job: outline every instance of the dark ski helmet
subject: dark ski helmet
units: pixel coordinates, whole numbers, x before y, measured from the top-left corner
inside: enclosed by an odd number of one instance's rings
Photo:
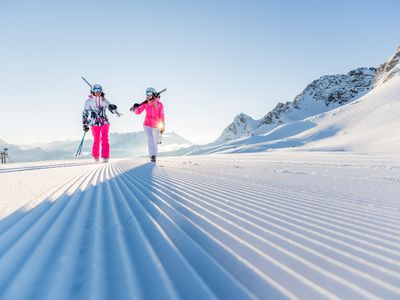
[[[102,93],[103,92],[102,87],[102,86],[98,84],[94,84],[91,89],[92,92],[94,93],[98,92]]]

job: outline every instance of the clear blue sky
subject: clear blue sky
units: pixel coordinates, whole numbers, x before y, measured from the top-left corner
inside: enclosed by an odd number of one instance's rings
[[[167,130],[172,130],[194,142],[200,143],[214,140],[238,113],[243,112],[257,119],[262,117],[279,102],[291,101],[313,80],[323,75],[345,73],[354,68],[376,66],[386,60],[400,44],[399,25],[400,0],[297,0],[255,1],[251,0],[153,1],[43,1],[0,0],[0,79],[1,95],[0,118],[0,138],[10,143],[23,144],[69,139],[81,139],[81,111],[89,90],[79,77],[85,76],[94,83],[102,84],[109,98],[126,115],[122,118],[111,117],[111,132],[128,132],[142,130],[143,116],[133,116],[128,112],[131,105],[144,99],[144,91],[149,85],[158,89],[169,88],[162,98],[165,106]]]

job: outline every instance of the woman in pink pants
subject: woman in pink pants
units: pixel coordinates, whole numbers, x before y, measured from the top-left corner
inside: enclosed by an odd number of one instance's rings
[[[91,93],[85,103],[82,117],[83,129],[86,133],[91,128],[94,140],[92,150],[92,155],[96,162],[99,162],[100,152],[100,143],[101,145],[101,157],[103,158],[103,162],[108,162],[110,155],[110,149],[108,136],[110,123],[106,114],[108,108],[113,114],[116,110],[118,106],[111,104],[105,100],[102,88],[99,84],[94,84],[91,89]]]
[[[149,157],[152,162],[156,162],[156,159],[158,151],[158,141],[159,135],[163,133],[165,129],[165,122],[163,105],[160,101],[159,95],[154,88],[149,87],[146,91],[146,96],[147,102],[141,105],[137,103],[135,103],[131,110],[132,110],[137,114],[141,114],[145,109],[146,115],[144,121],[144,130],[147,136],[148,144]]]

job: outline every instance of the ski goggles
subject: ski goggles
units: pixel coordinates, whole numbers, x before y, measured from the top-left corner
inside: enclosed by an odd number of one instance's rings
[[[153,96],[153,92],[146,92],[146,95],[149,96]]]
[[[101,93],[102,91],[102,89],[100,88],[94,88],[93,91],[95,93]]]

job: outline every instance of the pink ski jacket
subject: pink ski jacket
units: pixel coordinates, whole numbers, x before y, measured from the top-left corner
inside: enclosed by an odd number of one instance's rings
[[[136,114],[140,114],[145,110],[146,110],[146,114],[143,125],[155,128],[159,127],[160,123],[164,124],[165,122],[163,105],[159,100],[159,98],[156,99],[157,103],[157,109],[154,104],[154,100],[149,101],[151,103],[147,102],[136,109],[135,112]]]

